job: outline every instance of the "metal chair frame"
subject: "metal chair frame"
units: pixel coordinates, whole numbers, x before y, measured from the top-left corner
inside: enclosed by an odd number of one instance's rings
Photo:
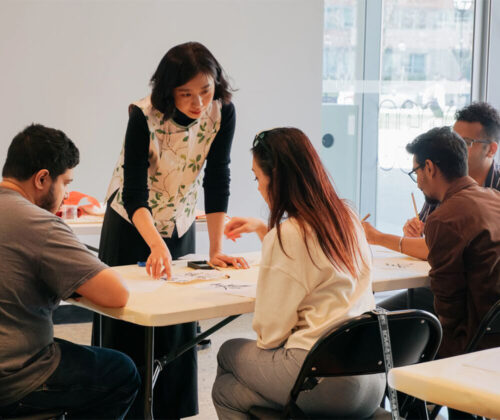
[[[281,413],[263,407],[252,407],[250,414],[257,418],[308,418],[296,403],[298,397],[301,392],[313,389],[318,382],[317,378],[372,374],[385,372],[385,363],[379,325],[377,315],[373,310],[351,319],[343,321],[335,325],[317,341],[306,357],[291,392],[287,403]],[[433,360],[441,343],[442,331],[440,323],[435,316],[427,312],[419,310],[404,310],[387,313],[394,368],[421,362]],[[404,404],[400,407],[402,416],[406,412],[408,404]]]

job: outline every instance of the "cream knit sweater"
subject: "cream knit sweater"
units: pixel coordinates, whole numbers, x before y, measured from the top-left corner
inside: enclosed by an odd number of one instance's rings
[[[356,316],[375,307],[371,282],[371,253],[359,221],[354,217],[358,242],[363,260],[360,266],[360,272],[355,278],[334,268],[322,251],[315,235],[308,235],[308,244],[314,263],[309,256],[298,225],[293,219],[289,219],[281,224],[281,233],[283,246],[287,255],[284,254],[279,244],[276,228],[269,231],[263,240],[262,257],[258,281],[253,328],[257,334],[257,346],[266,350],[281,346],[309,350],[321,335],[337,322],[350,317]]]

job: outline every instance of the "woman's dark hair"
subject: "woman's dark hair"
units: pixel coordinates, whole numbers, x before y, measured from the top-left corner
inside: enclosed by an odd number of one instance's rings
[[[170,118],[175,110],[175,106],[173,92],[174,88],[181,86],[194,78],[197,74],[202,73],[210,76],[213,78],[215,85],[214,99],[220,99],[223,103],[227,103],[231,100],[232,94],[232,89],[228,81],[224,71],[216,59],[206,47],[197,42],[189,42],[172,47],[165,55],[160,62],[157,69],[151,79],[152,89],[151,100],[153,107],[163,113],[165,119]]]
[[[411,154],[415,155],[416,161],[419,165],[424,165],[427,159],[436,164],[447,181],[454,181],[452,180],[468,175],[468,170],[467,161],[468,157],[467,146],[463,139],[449,127],[434,128],[419,136],[406,146],[406,150]]]
[[[496,109],[486,102],[473,102],[473,103],[457,111],[455,115],[456,120],[472,123],[479,122],[483,128],[484,135],[490,140],[499,143],[500,137],[500,117]]]
[[[262,132],[256,136],[251,150],[258,165],[269,178],[268,193],[270,207],[269,228],[276,227],[280,246],[285,253],[281,240],[280,223],[285,214],[295,219],[299,225],[310,257],[311,256],[306,235],[309,226],[315,234],[322,250],[337,269],[348,272],[354,276],[358,273],[360,253],[352,213],[345,202],[338,197],[326,171],[316,151],[308,138],[301,130],[294,128],[277,128]]]
[[[72,141],[61,131],[38,124],[32,124],[15,136],[10,145],[7,153],[7,157],[2,172],[2,177],[13,178],[22,181],[26,180],[39,171],[43,169],[47,169],[51,178],[54,180],[68,169],[74,168],[79,162],[79,151]]]

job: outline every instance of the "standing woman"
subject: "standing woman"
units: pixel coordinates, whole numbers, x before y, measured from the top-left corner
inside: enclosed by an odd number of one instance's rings
[[[260,192],[270,209],[269,224],[253,218],[232,218],[225,228],[226,236],[236,240],[242,233],[256,232],[263,241],[253,326],[258,340],[232,339],[221,346],[218,356],[218,370],[212,394],[219,419],[247,419],[249,409],[253,406],[283,408],[306,355],[320,337],[335,323],[358,315],[375,307],[371,284],[371,255],[360,221],[346,203],[338,197],[314,148],[304,133],[294,128],[278,128],[258,134],[253,143],[253,169]],[[371,375],[331,378],[326,378],[310,391],[299,395],[298,404],[305,413],[320,418],[367,418],[377,409],[385,389],[384,374]]]
[[[189,42],[170,49],[162,59],[151,79],[152,94],[129,105],[129,119],[124,144],[107,193],[107,207],[100,241],[99,258],[110,266],[132,264],[146,260],[146,271],[156,279],[165,273],[170,278],[171,260],[195,251],[195,210],[198,190],[201,183],[201,169],[206,160],[203,182],[210,246],[210,262],[221,267],[229,264],[246,267],[244,259],[230,257],[222,253],[222,235],[228,202],[230,178],[229,173],[230,153],[235,127],[235,110],[231,100],[231,89],[222,68],[208,49],[199,43]],[[171,364],[159,375],[154,392],[154,417],[160,419],[185,417],[197,414],[197,368],[196,349],[191,349]],[[103,346],[115,349],[120,349],[133,359],[140,371],[144,374],[144,351],[145,333],[143,327],[104,317],[102,327]],[[161,355],[193,338],[196,333],[196,322],[155,329],[155,354]],[[143,418],[143,402],[139,395],[127,418]]]

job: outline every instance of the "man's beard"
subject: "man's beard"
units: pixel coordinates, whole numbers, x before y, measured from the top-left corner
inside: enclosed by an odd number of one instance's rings
[[[50,187],[48,192],[40,199],[39,206],[40,207],[52,213],[54,213],[59,209],[56,206],[54,194],[54,187],[53,183]]]
[[[425,200],[427,204],[432,205],[440,204],[440,201],[436,199],[430,197],[424,194]]]

